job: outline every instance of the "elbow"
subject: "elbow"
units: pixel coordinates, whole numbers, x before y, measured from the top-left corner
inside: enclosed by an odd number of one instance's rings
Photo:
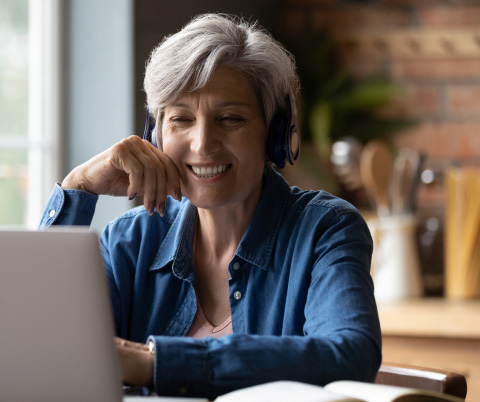
[[[362,376],[363,378],[359,379],[360,381],[371,382],[375,382],[376,377],[382,361],[382,356],[381,345],[374,344],[371,348],[371,352],[368,357],[368,361],[366,365],[365,364],[366,369]]]
[[[373,339],[368,336],[358,334],[346,341],[340,343],[337,350],[338,354],[338,358],[342,361],[341,365],[343,374],[341,379],[348,380],[366,382],[374,382],[382,361],[381,340],[377,340]]]
[[[358,345],[356,353],[352,353],[352,359],[349,359],[350,367],[355,369],[351,372],[352,380],[366,382],[374,382],[381,364],[382,360],[381,341],[377,342],[367,337],[365,340]]]

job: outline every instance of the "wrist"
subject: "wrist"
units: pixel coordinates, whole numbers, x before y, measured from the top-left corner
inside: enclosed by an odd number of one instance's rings
[[[64,179],[61,184],[61,188],[64,190],[78,190],[90,193],[91,194],[98,195],[87,187],[84,179],[83,181],[77,171],[78,167],[70,172]]]

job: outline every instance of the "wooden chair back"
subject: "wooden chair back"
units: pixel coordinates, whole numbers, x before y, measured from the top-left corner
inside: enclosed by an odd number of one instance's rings
[[[416,366],[411,365],[388,363],[383,363],[380,368],[375,382],[378,384],[383,384],[408,387],[434,391],[443,393],[459,397],[465,400],[467,392],[467,385],[465,377],[461,374],[453,372]]]

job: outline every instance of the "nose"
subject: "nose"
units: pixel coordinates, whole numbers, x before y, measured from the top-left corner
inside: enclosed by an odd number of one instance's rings
[[[218,135],[214,122],[211,122],[207,119],[197,119],[194,129],[192,133],[191,148],[192,151],[201,156],[208,156],[215,153],[219,150],[221,146],[221,142]]]

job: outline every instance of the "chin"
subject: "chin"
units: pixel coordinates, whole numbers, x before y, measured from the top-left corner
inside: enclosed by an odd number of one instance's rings
[[[213,210],[235,204],[237,200],[237,198],[227,194],[211,193],[206,193],[200,194],[183,194],[188,198],[192,204],[198,208],[209,210]]]
[[[219,200],[212,200],[202,199],[198,197],[193,198],[195,199],[188,198],[194,206],[201,209],[212,210],[218,209],[224,206],[228,205],[228,203],[223,202],[219,202]]]

